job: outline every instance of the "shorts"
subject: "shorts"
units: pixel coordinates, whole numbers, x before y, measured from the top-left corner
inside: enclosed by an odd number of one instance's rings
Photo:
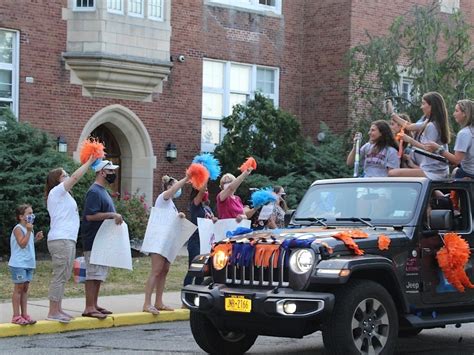
[[[462,179],[467,178],[474,179],[474,175],[468,173],[460,166],[459,166],[454,177],[456,179]]]
[[[31,282],[33,277],[34,269],[29,268],[25,268],[13,267],[9,266],[9,269],[11,274],[12,280],[14,284],[19,284],[27,282]]]
[[[90,263],[90,259],[91,251],[85,251],[84,254],[85,261],[86,267],[86,281],[88,280],[92,280],[105,281],[107,277],[109,268],[106,266],[99,265],[93,264]]]
[[[448,178],[448,171],[444,172],[431,172],[423,170],[423,171],[427,178],[428,178],[431,180],[437,181],[440,180],[444,180]]]

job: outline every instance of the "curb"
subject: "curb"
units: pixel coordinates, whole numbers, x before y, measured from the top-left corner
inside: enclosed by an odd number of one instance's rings
[[[42,334],[58,333],[79,330],[96,329],[145,324],[165,322],[189,320],[189,310],[185,309],[179,309],[169,312],[162,312],[158,315],[153,315],[149,313],[141,312],[117,314],[113,314],[102,320],[86,317],[78,317],[73,319],[70,323],[66,324],[52,321],[42,320],[33,325],[19,325],[7,323],[0,324],[0,338],[19,336]]]

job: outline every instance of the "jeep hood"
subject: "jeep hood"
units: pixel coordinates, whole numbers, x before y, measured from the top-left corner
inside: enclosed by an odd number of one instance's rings
[[[315,239],[311,245],[312,249],[318,252],[320,246],[324,243],[338,253],[351,252],[342,240],[337,239],[332,236],[340,232],[359,231],[366,233],[369,236],[365,238],[352,238],[361,250],[366,251],[377,248],[378,250],[378,242],[379,236],[384,235],[390,238],[390,247],[394,247],[399,246],[408,239],[407,235],[402,231],[397,231],[384,229],[360,228],[336,228],[314,227],[309,227],[305,228],[272,230],[261,230],[231,238],[236,241],[253,238],[255,239],[272,237],[281,242],[287,239],[294,238],[299,240],[310,239]]]

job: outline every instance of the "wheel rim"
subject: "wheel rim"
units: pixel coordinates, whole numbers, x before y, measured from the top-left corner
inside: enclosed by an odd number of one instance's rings
[[[388,340],[390,327],[389,318],[385,306],[375,298],[367,298],[360,302],[353,314],[351,327],[354,344],[361,354],[380,354]]]
[[[245,336],[245,334],[232,331],[219,331],[219,332],[221,336],[225,341],[232,342],[238,342],[242,340]]]

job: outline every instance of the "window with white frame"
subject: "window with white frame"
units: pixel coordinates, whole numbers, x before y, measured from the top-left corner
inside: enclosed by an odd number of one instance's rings
[[[74,5],[73,9],[76,11],[94,11],[95,9],[95,0],[72,0],[74,1]]]
[[[144,15],[144,0],[129,0],[128,3],[128,13],[130,16],[143,17]]]
[[[163,15],[163,0],[149,0],[148,3],[148,18],[149,18],[153,20],[158,20],[162,21],[164,16]]]
[[[208,0],[208,3],[217,3],[244,8],[252,10],[270,11],[280,15],[281,13],[282,0]]]
[[[113,13],[119,14],[123,14],[124,12],[123,0],[107,0],[107,11]]]
[[[439,0],[440,7],[440,11],[446,13],[452,14],[454,13],[460,9],[460,0]]]
[[[208,60],[203,60],[203,85],[202,108],[202,124],[201,151],[213,151],[216,145],[222,141],[225,131],[221,123],[222,118],[231,114],[233,107],[237,104],[244,104],[249,100],[253,98],[254,94],[258,91],[273,101],[274,105],[278,106],[278,88],[279,72],[277,68],[263,67],[254,65],[239,63]]]
[[[16,116],[18,113],[18,86],[19,64],[19,34],[15,31],[0,29],[0,109],[6,108],[10,108]]]
[[[402,76],[400,80],[399,89],[399,95],[404,99],[411,102],[413,97],[412,98],[413,83],[413,79],[406,77]]]

